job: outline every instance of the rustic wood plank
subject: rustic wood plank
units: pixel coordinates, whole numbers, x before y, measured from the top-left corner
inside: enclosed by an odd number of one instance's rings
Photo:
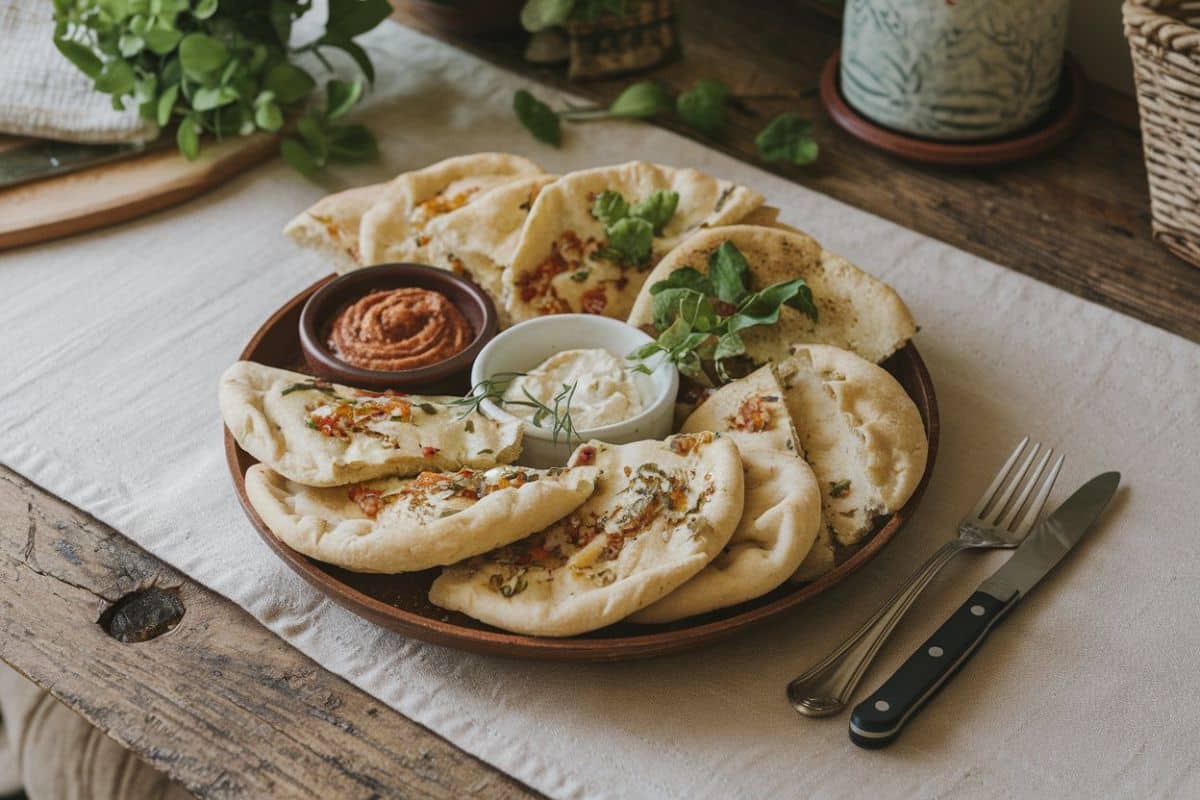
[[[684,57],[651,73],[677,92],[700,77],[719,77],[741,94],[766,95],[747,100],[748,113],[738,115],[720,139],[703,138],[666,116],[658,123],[802,184],[1075,294],[1200,342],[1200,269],[1173,256],[1151,239],[1149,199],[1140,141],[1132,122],[1131,105],[1108,91],[1093,87],[1089,96],[1099,101],[1078,136],[1053,153],[1016,165],[969,170],[914,165],[875,150],[843,133],[826,117],[814,92],[822,65],[839,43],[839,21],[813,8],[810,0],[748,0],[735,4],[709,0],[691,0],[680,4]],[[753,137],[773,114],[796,109],[814,120],[822,157],[810,168],[769,166],[755,161]],[[531,66],[522,60],[523,37],[465,40],[430,33],[533,80],[584,94],[600,103],[612,98],[630,78],[567,85],[563,69]],[[403,9],[396,16],[404,23],[423,28],[422,21]],[[784,220],[804,228],[804,220]]]
[[[202,798],[294,797],[299,798],[435,797],[528,798],[536,794],[323,669],[270,633],[236,605],[180,575],[116,532],[0,466],[0,657],[122,744]],[[186,611],[171,632],[145,642],[123,644],[96,623],[103,610],[129,592],[152,586],[175,590]]]

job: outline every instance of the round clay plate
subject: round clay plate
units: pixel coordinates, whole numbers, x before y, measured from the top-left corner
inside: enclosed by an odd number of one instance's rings
[[[666,625],[637,625],[625,622],[582,636],[560,639],[525,636],[501,631],[457,613],[430,605],[426,592],[439,570],[388,576],[355,573],[315,561],[291,549],[274,536],[248,503],[243,478],[246,469],[256,461],[239,448],[228,431],[224,432],[227,461],[238,498],[257,531],[284,562],[332,600],[364,618],[402,634],[441,645],[493,655],[565,661],[614,661],[661,655],[707,644],[754,624],[785,613],[841,581],[876,555],[895,535],[912,514],[926,486],[936,456],[939,428],[937,409],[931,380],[916,349],[910,344],[884,363],[915,401],[923,419],[929,439],[929,460],[919,487],[904,508],[881,521],[879,528],[857,551],[845,554],[839,566],[816,582],[802,585],[785,585],[764,596],[732,608]],[[298,321],[302,305],[314,291],[335,276],[330,276],[309,287],[286,303],[257,331],[241,354],[242,359],[304,372],[298,334]]]

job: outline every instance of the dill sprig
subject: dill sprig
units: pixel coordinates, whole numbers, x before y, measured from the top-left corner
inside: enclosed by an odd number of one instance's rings
[[[548,419],[552,421],[552,440],[556,445],[564,435],[569,448],[580,440],[571,415],[571,406],[578,381],[563,385],[551,400],[552,406],[537,399],[526,388],[522,387],[525,400],[504,397],[513,380],[526,374],[521,372],[505,372],[496,374],[477,383],[465,397],[450,401],[446,404],[462,408],[459,419],[464,418],[477,411],[484,400],[490,400],[498,406],[517,406],[535,409],[531,422],[535,427],[544,428],[542,423]]]

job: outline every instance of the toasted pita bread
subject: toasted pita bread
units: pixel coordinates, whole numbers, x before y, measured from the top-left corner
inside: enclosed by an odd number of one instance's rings
[[[682,239],[701,227],[730,224],[743,218],[762,203],[762,195],[748,188],[708,176],[694,169],[679,169],[643,162],[632,162],[621,165],[584,170],[566,175],[544,189],[535,202],[505,277],[506,307],[514,322],[549,313],[586,312],[624,319],[647,274],[647,270]],[[675,191],[680,195],[676,211],[660,233],[655,236],[649,264],[638,267],[623,265],[600,256],[607,242],[604,226],[592,214],[594,199],[608,189],[620,193],[631,206],[642,201],[658,190]]]
[[[381,183],[351,189],[324,197],[312,206],[292,219],[284,229],[284,234],[302,247],[316,250],[330,260],[338,272],[342,273],[361,267],[361,255],[359,251],[359,229],[362,216],[382,195],[387,184]]]
[[[777,325],[755,327],[741,331],[748,355],[757,364],[784,361],[788,356],[787,346],[793,343],[828,344],[855,352],[876,364],[894,353],[914,335],[917,328],[907,307],[892,288],[824,248],[808,235],[781,227],[736,225],[702,231],[692,236],[666,255],[645,281],[627,320],[637,327],[653,326],[653,299],[650,288],[676,270],[687,266],[707,275],[709,257],[724,241],[731,241],[745,257],[751,271],[752,288],[759,289],[790,278],[804,278],[811,289],[818,312],[817,323],[798,310],[784,306]]]
[[[480,153],[447,159],[419,170],[402,174],[387,184],[380,197],[363,216],[360,228],[360,247],[363,264],[414,261],[421,262],[427,242],[423,229],[435,218],[470,204],[487,190],[521,177],[543,174],[541,167],[524,158],[506,153]]]
[[[900,384],[888,372],[851,352],[830,346],[798,345],[793,356],[778,366],[786,401],[806,457],[816,475],[822,494],[824,523],[815,545],[794,579],[812,580],[834,566],[837,549],[856,546],[873,531],[879,517],[900,509],[916,489],[926,468],[928,445],[920,413]]]
[[[795,433],[783,397],[783,390],[770,365],[715,391],[685,422],[681,432],[718,431],[737,443],[744,471],[744,511],[727,547],[700,573],[661,600],[631,616],[631,621],[646,623],[668,622],[741,603],[763,595],[782,584],[797,571],[813,544],[821,526],[821,493],[811,467],[800,457]]]
[[[507,466],[481,471],[466,469],[451,473],[427,472],[410,479],[389,478],[339,487],[315,488],[292,482],[259,463],[248,469],[245,479],[246,492],[255,510],[275,535],[290,547],[310,557],[353,571],[394,574],[451,564],[528,536],[569,514],[592,494],[597,470],[593,467],[547,470]]]
[[[594,495],[573,514],[536,535],[447,569],[431,586],[430,601],[436,605],[461,612],[497,627],[529,635],[570,636],[610,625],[666,595],[703,569],[727,543],[741,515],[743,503],[743,474],[737,449],[731,440],[707,433],[620,445],[592,442],[577,449],[569,464],[594,463],[600,470]]]
[[[219,387],[219,405],[226,425],[241,448],[289,480],[311,486],[334,486],[385,476],[404,477],[426,471],[486,468],[513,461],[519,453],[522,430],[520,422],[498,422],[474,412],[464,417],[444,404],[455,398],[406,395],[385,395],[315,380],[310,376],[249,362],[237,362],[224,372]]]

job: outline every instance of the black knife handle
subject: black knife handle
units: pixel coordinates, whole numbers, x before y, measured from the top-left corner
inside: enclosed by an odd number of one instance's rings
[[[860,747],[874,749],[884,747],[896,739],[907,722],[968,659],[997,622],[1016,604],[1016,596],[1004,601],[977,590],[913,655],[908,658],[886,682],[853,710],[850,720],[850,740]]]

